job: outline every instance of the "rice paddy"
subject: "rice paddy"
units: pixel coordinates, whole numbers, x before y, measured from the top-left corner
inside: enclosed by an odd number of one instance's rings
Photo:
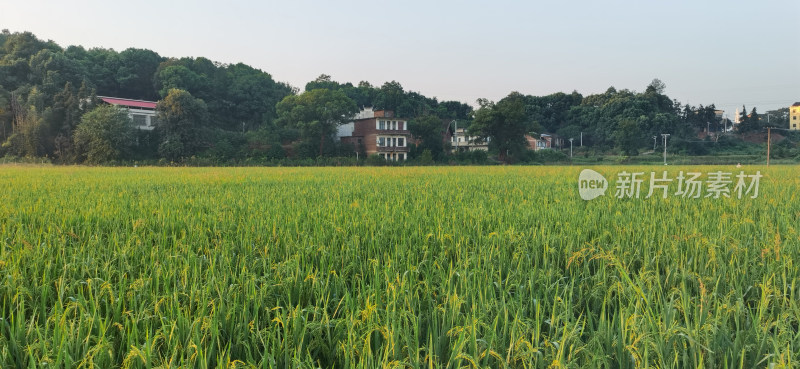
[[[758,198],[685,198],[678,196],[616,199],[612,182],[606,195],[587,202],[578,197],[579,167],[213,168],[109,168],[0,166],[0,368],[282,368],[471,367],[737,368],[798,366],[800,347],[800,205],[800,169],[791,166],[742,168],[748,173],[762,173]],[[621,171],[661,172],[664,167],[602,167],[594,168],[611,181]],[[731,167],[669,167],[672,177],[682,170],[739,172]]]

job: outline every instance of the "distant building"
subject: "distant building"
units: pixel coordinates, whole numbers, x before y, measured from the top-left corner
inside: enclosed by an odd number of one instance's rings
[[[800,130],[800,102],[795,102],[790,108],[789,126],[790,130]]]
[[[563,140],[557,136],[552,134],[541,134],[538,138],[534,135],[525,135],[525,139],[527,140],[529,148],[535,151],[546,149],[560,148],[563,144]]]
[[[475,136],[469,136],[465,128],[457,128],[455,130],[450,138],[451,149],[455,152],[476,151],[488,151],[488,138],[485,140]]]
[[[377,154],[387,160],[396,161],[408,160],[409,142],[411,138],[407,119],[395,117],[393,111],[377,110],[373,111],[372,108],[365,108],[349,123],[340,126],[338,130],[337,135],[342,142],[353,144],[357,150],[362,151],[369,155]]]
[[[105,103],[123,108],[127,110],[129,116],[132,120],[135,127],[145,130],[154,130],[156,123],[156,109],[157,103],[150,101],[128,99],[112,97],[98,96],[98,99]]]

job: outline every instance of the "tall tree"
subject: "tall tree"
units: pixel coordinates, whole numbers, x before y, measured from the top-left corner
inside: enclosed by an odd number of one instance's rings
[[[319,139],[319,155],[323,156],[324,142],[335,134],[338,126],[347,122],[357,113],[358,109],[354,101],[348,97],[340,90],[316,89],[297,95],[291,95],[284,98],[281,102],[277,104],[278,124],[287,127],[296,128],[300,130],[302,138],[309,141],[315,139]]]
[[[617,146],[628,156],[638,155],[638,150],[644,141],[642,136],[639,122],[636,119],[626,118],[619,123],[614,135]]]
[[[762,122],[760,122],[759,116],[755,107],[751,111],[749,115],[748,114],[744,106],[740,116],[740,122],[738,126],[738,131],[741,133],[746,133],[750,132],[757,131],[763,128]]]
[[[520,154],[526,150],[527,143],[524,136],[528,129],[528,125],[525,121],[525,109],[524,98],[519,92],[513,92],[497,103],[482,99],[477,100],[480,107],[475,113],[475,118],[469,129],[470,134],[483,139],[488,138],[490,149],[496,150],[500,159],[507,162],[510,156]]]
[[[382,85],[377,95],[375,104],[378,109],[390,110],[397,112],[403,103],[405,94],[402,86],[399,82],[391,81],[392,82],[387,82]]]
[[[158,123],[156,128],[162,139],[158,149],[161,156],[170,160],[174,160],[193,155],[202,147],[201,137],[201,131],[206,124],[208,114],[206,105],[203,100],[195,98],[186,90],[171,89],[163,100],[159,101],[157,107]]]
[[[425,150],[429,150],[435,160],[441,160],[445,154],[445,146],[443,140],[443,130],[446,129],[446,125],[439,117],[431,115],[427,115],[413,119],[409,123],[409,129],[412,134],[419,142],[417,151],[422,152]]]
[[[152,82],[156,71],[163,58],[153,51],[145,49],[128,48],[119,54],[119,68],[116,72],[116,79],[119,86],[121,96],[135,99],[154,100],[158,97]]]
[[[764,125],[760,122],[760,118],[756,108],[757,107],[753,107],[748,118],[752,122],[756,125],[756,129],[761,129]]]
[[[134,128],[126,110],[110,105],[100,105],[83,116],[74,133],[74,144],[80,160],[84,159],[86,163],[97,164],[106,163],[113,160],[123,159],[130,154],[134,137]]]
[[[46,125],[42,117],[39,109],[29,103],[27,107],[23,106],[22,98],[12,93],[10,97],[10,105],[12,116],[12,128],[11,133],[2,146],[5,151],[13,155],[29,157],[40,157],[46,155],[47,149],[46,147],[47,143],[45,137],[47,132]],[[35,87],[31,93],[34,97],[33,101],[38,94]]]
[[[155,88],[161,98],[165,98],[171,89],[180,89],[185,90],[193,94],[204,93],[208,87],[209,82],[205,76],[199,75],[183,65],[172,65],[164,68],[159,68],[155,75],[154,80]]]
[[[649,93],[664,94],[664,93],[666,89],[666,84],[659,79],[655,77],[647,87],[645,93]]]
[[[226,67],[228,81],[226,99],[230,103],[228,112],[229,120],[228,129],[241,129],[241,125],[244,121],[248,127],[255,128],[263,124],[267,124],[276,118],[276,104],[293,92],[292,88],[285,84],[275,82],[269,74],[244,64],[240,63]]]

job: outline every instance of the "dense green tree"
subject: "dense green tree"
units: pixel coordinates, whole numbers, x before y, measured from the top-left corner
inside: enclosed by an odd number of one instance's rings
[[[277,104],[278,124],[285,127],[297,128],[306,142],[316,141],[319,145],[318,155],[322,156],[324,152],[324,145],[326,140],[330,141],[336,132],[338,126],[347,122],[359,111],[355,103],[340,90],[316,89],[297,95],[289,95]]]
[[[664,93],[666,89],[666,84],[659,79],[655,77],[647,87],[645,93],[664,94]]]
[[[455,119],[461,121],[471,120],[472,116],[473,108],[468,104],[463,103],[456,101],[444,101],[439,103],[437,110],[437,115],[444,118]]]
[[[43,118],[39,110],[33,105],[24,106],[20,98],[12,93],[10,103],[12,107],[12,128],[11,133],[2,145],[3,151],[8,154],[24,157],[42,157],[46,155],[47,151],[46,145],[47,127]],[[33,95],[36,96],[36,90],[34,87]]]
[[[743,104],[742,109],[739,113],[739,124],[738,128],[741,133],[742,131],[742,124],[747,125],[748,116],[747,115],[747,111],[745,105],[744,106]]]
[[[331,76],[326,74],[322,74],[313,81],[309,82],[305,85],[305,91],[308,92],[316,89],[320,89],[337,90],[342,89],[343,86],[337,82],[332,80]]]
[[[89,105],[88,101],[90,92],[84,83],[79,90],[75,91],[71,84],[67,82],[62,90],[54,96],[52,105],[48,107],[45,114],[45,118],[53,136],[53,150],[52,154],[62,162],[69,162],[73,153],[73,133],[80,122],[83,114],[82,105]]]
[[[417,92],[405,91],[399,82],[393,81],[384,83],[380,88],[375,88],[368,82],[362,81],[356,86],[350,83],[340,83],[333,80],[329,75],[323,74],[305,85],[305,91],[317,89],[339,90],[355,101],[358,107],[373,107],[377,109],[392,110],[397,117],[411,118],[420,117],[426,115],[436,115],[443,118],[469,120],[473,108],[467,104],[453,101],[439,103],[436,98],[429,98]]]
[[[100,105],[85,114],[75,130],[73,138],[76,152],[80,161],[93,164],[100,164],[115,160],[123,159],[129,156],[134,142],[134,126],[126,110],[109,105]]]
[[[116,78],[119,88],[119,96],[128,98],[148,100],[154,101],[159,97],[153,87],[153,78],[157,69],[163,58],[151,50],[143,49],[130,48],[119,53],[119,68],[116,72]]]
[[[109,49],[95,48],[87,51],[86,57],[83,61],[87,74],[97,90],[98,95],[105,96],[122,96],[120,92],[120,85],[117,79],[117,72],[120,68],[121,62],[119,55],[116,51]],[[142,93],[137,93],[137,95],[145,95]]]
[[[740,122],[738,125],[738,129],[739,133],[747,133],[756,131],[760,131],[763,127],[763,125],[759,118],[759,116],[755,107],[751,111],[749,115],[747,112],[744,105],[740,117]]]
[[[195,98],[186,90],[171,89],[163,100],[159,101],[157,108],[158,123],[156,128],[160,137],[159,154],[163,157],[170,160],[177,160],[194,155],[198,152],[203,145],[202,140],[202,132],[206,127],[208,115],[207,106],[203,100]]]
[[[421,117],[416,118],[409,121],[409,129],[414,138],[419,141],[416,151],[420,151],[428,150],[436,161],[440,160],[444,158],[445,154],[445,146],[443,140],[443,136],[444,130],[448,128],[446,123],[451,120],[444,121],[436,116],[430,115],[426,115]]]
[[[360,81],[357,87],[346,91],[349,97],[354,100],[359,107],[366,107],[375,105],[374,101],[376,100],[378,93],[378,89],[374,88],[369,82],[365,81]]]
[[[275,119],[276,115],[276,105],[285,97],[293,93],[293,89],[285,84],[275,82],[269,74],[241,63],[240,63],[226,67],[229,82],[224,99],[229,103],[228,108],[222,113],[228,117],[228,123],[224,128],[236,130],[240,129],[243,122],[250,128],[256,128]]]
[[[0,86],[0,142],[4,142],[12,132],[12,127],[13,115],[11,105],[11,93],[5,89],[1,84]]]
[[[398,110],[402,105],[404,101],[404,90],[401,84],[395,81],[387,82],[382,85],[376,97],[375,106],[378,109],[388,110],[398,112]]]
[[[474,120],[469,129],[470,134],[483,139],[489,139],[489,145],[491,150],[497,151],[500,159],[507,162],[510,156],[522,154],[526,150],[527,142],[524,137],[528,130],[528,125],[525,121],[525,107],[523,95],[517,92],[512,92],[508,96],[496,103],[483,99],[477,100],[480,107],[475,113]]]
[[[527,120],[533,123],[532,131],[555,132],[570,124],[568,120],[569,110],[573,107],[581,104],[583,97],[578,93],[574,91],[570,94],[561,93],[561,92],[541,97],[529,96],[525,96],[525,109]]]
[[[789,123],[790,115],[790,111],[788,107],[767,111],[764,115],[768,117],[764,118],[770,126],[780,128],[789,128],[790,122]]]
[[[757,129],[763,128],[764,124],[763,125],[760,121],[761,119],[757,111],[757,107],[753,107],[748,118],[751,122],[755,122],[756,126],[757,124]]]
[[[614,135],[615,140],[617,147],[629,156],[638,155],[638,150],[645,141],[640,128],[641,122],[637,122],[637,120],[629,118],[625,118],[619,123]],[[642,117],[642,120],[647,118]]]
[[[180,89],[185,90],[193,94],[202,94],[208,87],[209,83],[207,78],[203,75],[199,75],[183,65],[175,65],[160,69],[156,73],[154,80],[155,88],[161,98],[166,97],[170,89]]]
[[[31,57],[29,64],[31,72],[28,80],[32,83],[41,86],[40,90],[49,96],[53,96],[61,90],[65,84],[69,83],[75,86],[79,86],[82,82],[86,80],[86,73],[82,64],[75,60],[68,57],[61,51],[55,52],[45,49]]]

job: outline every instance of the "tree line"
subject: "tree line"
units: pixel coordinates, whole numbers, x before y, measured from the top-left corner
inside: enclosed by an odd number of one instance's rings
[[[641,92],[611,88],[603,93],[584,96],[577,92],[535,96],[513,92],[499,101],[477,100],[477,109],[458,101],[441,101],[404,88],[397,80],[374,86],[367,82],[341,83],[324,74],[306,84],[302,90],[274,80],[270,74],[244,64],[223,64],[204,58],[168,58],[150,50],[130,48],[120,52],[110,49],[73,46],[63,48],[51,41],[42,41],[29,32],[13,33],[3,29],[0,40],[0,156],[41,157],[60,163],[103,163],[138,160],[179,162],[191,157],[205,157],[221,163],[247,159],[266,160],[353,156],[355,149],[335,140],[336,126],[345,123],[363,107],[395,111],[397,117],[409,118],[409,129],[415,138],[410,157],[425,155],[436,162],[448,160],[448,144],[442,137],[454,119],[472,135],[489,139],[491,153],[505,162],[524,160],[529,154],[525,135],[551,133],[566,138],[583,138],[583,144],[598,153],[616,150],[631,156],[647,148],[650,136],[668,133],[687,142],[706,129],[720,131],[724,123],[715,113],[714,105],[692,107],[671,99],[664,93],[665,85],[656,79]],[[97,95],[157,101],[158,123],[154,131],[135,130],[125,112],[98,102]],[[757,131],[762,124],[754,107],[750,114],[742,115],[742,130]],[[778,112],[770,116],[780,121]]]

